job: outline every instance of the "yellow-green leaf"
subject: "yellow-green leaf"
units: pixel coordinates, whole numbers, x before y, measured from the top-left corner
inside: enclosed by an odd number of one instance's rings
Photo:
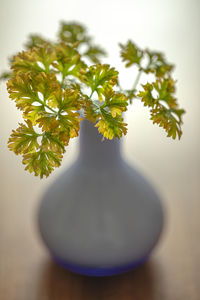
[[[93,63],[97,63],[98,64],[100,63],[100,59],[101,57],[106,55],[106,52],[101,48],[97,46],[89,46],[87,50],[85,51],[83,55],[89,58]]]
[[[59,38],[63,41],[72,44],[76,44],[74,43],[80,44],[86,42],[87,42],[91,39],[87,36],[86,32],[86,28],[82,25],[76,22],[61,22],[61,27],[59,33]]]
[[[112,89],[105,89],[104,94],[103,94],[105,98],[105,102],[103,106],[109,108],[111,113],[112,117],[116,117],[116,115],[121,115],[122,113],[123,112],[127,110],[128,102],[128,100],[125,94],[113,91]]]
[[[150,51],[149,49],[146,49],[145,52],[148,57],[149,62],[146,68],[142,68],[145,73],[153,73],[157,76],[155,77],[162,77],[166,74],[168,74],[169,75],[171,71],[172,71],[174,67],[173,65],[168,63],[165,58],[163,53],[154,51]]]
[[[39,145],[37,141],[39,134],[37,134],[33,128],[32,124],[30,121],[26,121],[26,124],[19,124],[20,126],[17,130],[13,130],[11,135],[8,141],[8,148],[16,154],[20,154],[34,151],[39,148]]]
[[[14,58],[11,65],[12,70],[17,74],[20,73],[26,73],[31,71],[36,73],[43,72],[49,73],[50,71],[50,66],[56,59],[56,55],[54,47],[51,46],[47,44],[37,46],[29,50],[20,52],[18,55],[14,56]]]
[[[63,76],[63,78],[70,75],[77,77],[82,80],[84,77],[86,66],[86,64],[81,60],[81,56],[77,50],[73,47],[63,42],[61,42],[55,46],[56,56],[56,60],[53,64],[54,68],[61,72]]]
[[[168,133],[168,137],[172,137],[174,140],[178,136],[179,140],[182,134],[181,126],[182,124],[182,117],[184,110],[178,108],[177,102],[175,97],[174,99],[175,85],[175,81],[170,77],[166,78],[158,78],[153,84],[147,83],[143,86],[144,91],[140,91],[137,96],[141,97],[141,101],[145,104],[143,105],[150,107],[151,119],[155,123],[164,128],[167,133]]]
[[[104,112],[101,119],[96,123],[95,127],[97,127],[99,132],[103,135],[104,138],[112,140],[114,138],[120,138],[123,136],[121,135],[126,135],[127,131],[127,124],[123,122],[123,118],[122,117],[118,115],[114,118],[105,112]]]
[[[106,64],[97,64],[91,66],[86,74],[86,78],[85,83],[91,87],[92,92],[96,91],[98,93],[100,102],[102,99],[102,94],[105,89],[112,88],[117,82],[118,76],[118,72],[113,68]]]
[[[29,72],[30,73],[21,73],[17,74],[10,79],[7,84],[7,88],[11,99],[15,100],[17,108],[24,111],[24,116],[33,121],[34,123],[38,119],[48,106],[48,102],[52,101],[56,96],[56,91],[61,91],[61,87],[56,78],[55,74],[49,74],[41,73],[37,74]]]
[[[129,40],[126,45],[120,44],[122,61],[125,61],[126,63],[125,67],[129,67],[134,64],[140,66],[141,59],[143,58],[143,51],[136,46],[133,42]]]
[[[25,170],[27,170],[31,173],[34,172],[35,176],[40,176],[40,178],[43,178],[44,176],[48,177],[50,173],[54,170],[55,167],[59,167],[61,163],[62,158],[62,154],[58,153],[59,152],[47,151],[43,151],[42,150],[35,152],[31,152],[23,155],[23,159],[22,162],[25,166],[26,164]]]

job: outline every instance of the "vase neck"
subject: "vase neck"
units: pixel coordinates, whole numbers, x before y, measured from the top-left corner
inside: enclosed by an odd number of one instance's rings
[[[84,163],[100,167],[110,166],[118,164],[121,159],[120,150],[120,143],[119,139],[111,140],[102,140],[102,135],[98,133],[98,129],[94,127],[94,124],[84,119],[81,124],[80,133],[80,140],[79,138],[80,144],[79,158],[83,164]]]

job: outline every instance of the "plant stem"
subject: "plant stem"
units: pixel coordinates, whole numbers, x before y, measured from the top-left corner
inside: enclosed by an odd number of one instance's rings
[[[37,98],[36,97],[36,102],[38,102],[43,105],[47,108],[53,112],[57,114],[57,111],[56,111],[49,106],[44,102]]]
[[[143,70],[141,69],[138,73],[132,88],[132,90],[135,90],[137,86],[141,76]]]
[[[56,114],[59,113],[53,109],[46,104],[44,104],[46,108],[47,108]]]
[[[61,85],[64,90],[64,81],[66,76],[62,73],[62,78]]]
[[[90,96],[88,97],[91,98],[94,92],[92,89]]]

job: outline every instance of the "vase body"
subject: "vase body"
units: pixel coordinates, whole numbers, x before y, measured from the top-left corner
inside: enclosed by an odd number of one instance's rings
[[[43,239],[55,261],[70,270],[81,274],[97,276],[115,275],[129,270],[146,261],[159,238],[163,225],[163,212],[160,200],[153,188],[139,172],[125,162],[121,157],[119,140],[111,141],[106,140],[102,142],[102,137],[89,121],[83,121],[81,125],[79,157],[75,163],[58,177],[45,193],[40,205],[38,214],[39,228]]]

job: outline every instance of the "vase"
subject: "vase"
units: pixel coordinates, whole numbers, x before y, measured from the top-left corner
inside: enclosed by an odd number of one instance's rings
[[[151,184],[134,168],[123,159],[120,148],[121,141],[117,139],[102,141],[102,137],[92,123],[85,120],[81,124],[79,150],[79,155],[75,163],[57,178],[45,193],[40,203],[38,214],[38,222],[41,235],[55,262],[73,272],[93,276],[106,276],[119,274],[130,270],[142,264],[148,259],[160,236],[163,226],[163,209],[160,199]]]

